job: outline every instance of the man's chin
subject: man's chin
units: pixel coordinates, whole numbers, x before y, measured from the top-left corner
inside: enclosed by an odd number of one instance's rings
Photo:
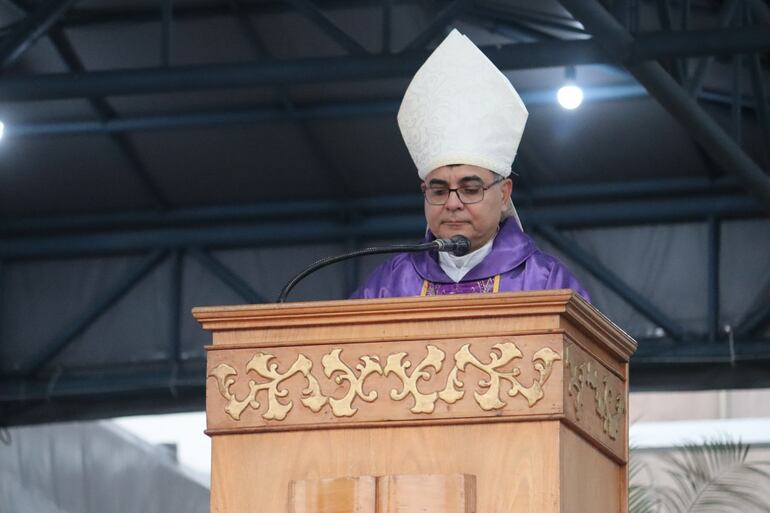
[[[440,232],[439,237],[448,239],[456,235],[462,235],[470,239],[472,238],[472,230],[469,229],[469,225],[466,223],[458,223],[456,224],[442,224]]]
[[[445,222],[441,223],[441,231],[445,232],[449,231],[462,233],[471,231],[472,227],[470,223],[458,221],[459,222]]]

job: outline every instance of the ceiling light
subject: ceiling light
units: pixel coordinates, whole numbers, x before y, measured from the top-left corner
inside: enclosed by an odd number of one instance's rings
[[[4,124],[1,120],[0,122],[0,140],[2,140],[4,132],[4,128],[5,128]]]
[[[581,88],[573,84],[567,84],[559,89],[557,93],[557,98],[560,105],[564,108],[570,110],[576,109],[583,102],[583,92]]]
[[[560,88],[557,93],[557,99],[560,105],[564,108],[570,110],[576,109],[582,103],[584,95],[582,89],[576,85],[576,72],[574,67],[570,66],[565,69],[566,81],[565,85]]]

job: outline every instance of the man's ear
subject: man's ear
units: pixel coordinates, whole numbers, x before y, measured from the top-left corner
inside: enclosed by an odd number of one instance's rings
[[[512,179],[506,178],[501,184],[500,190],[503,195],[502,201],[505,209],[507,207],[507,203],[511,196],[512,192]]]

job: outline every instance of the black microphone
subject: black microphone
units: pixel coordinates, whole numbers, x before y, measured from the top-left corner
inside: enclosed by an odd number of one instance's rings
[[[397,245],[378,247],[372,247],[336,256],[329,257],[316,261],[291,279],[283,288],[276,301],[278,303],[283,303],[291,290],[301,280],[313,272],[328,265],[352,258],[369,255],[402,252],[415,252],[433,250],[444,252],[450,252],[456,256],[462,256],[471,251],[471,245],[469,239],[461,235],[456,235],[448,239],[436,239],[430,242],[411,245]]]
[[[437,239],[432,241],[438,245],[437,250],[444,252],[450,252],[457,256],[463,256],[471,251],[471,245],[469,239],[461,235],[456,235],[448,239]]]

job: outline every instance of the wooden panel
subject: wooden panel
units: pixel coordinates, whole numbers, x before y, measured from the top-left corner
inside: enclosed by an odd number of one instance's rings
[[[559,482],[558,459],[559,422],[540,422],[437,426],[427,426],[419,428],[394,428],[297,431],[220,436],[212,438],[212,513],[236,513],[252,511],[286,512],[287,492],[290,481],[334,478],[350,476],[441,473],[475,475],[477,483],[477,510],[482,512],[553,513],[559,512]]]
[[[627,439],[628,435],[627,416],[627,385],[595,359],[575,345],[568,343],[564,351],[565,355],[563,384],[564,410],[565,420],[603,449],[606,450],[620,462],[627,462]]]
[[[570,322],[563,321],[566,326],[565,335],[566,340],[584,351],[605,367],[617,377],[624,380],[626,379],[625,370],[625,360],[618,359],[605,347],[592,341],[584,332],[575,328]]]
[[[597,450],[567,426],[562,425],[560,433],[561,441],[560,473],[561,477],[561,511],[565,513],[627,513],[628,507],[622,487],[625,486],[625,465],[618,464]]]
[[[289,487],[289,500],[288,513],[376,513],[376,478],[372,476],[361,476],[332,479],[292,481]]]
[[[450,336],[455,338],[486,336],[563,333],[558,326],[559,320],[557,316],[520,316],[512,317],[502,310],[496,316],[488,315],[481,319],[459,318],[450,317],[425,320],[413,320],[406,318],[401,321],[392,321],[376,324],[353,324],[343,327],[336,325],[316,325],[279,327],[215,332],[213,338],[214,348],[251,347],[302,346],[314,344],[331,344],[342,345],[365,342],[386,342],[416,340],[440,340]]]
[[[379,423],[400,421],[416,423],[452,419],[482,421],[517,417],[521,420],[530,416],[559,416],[562,412],[562,335],[533,335],[480,338],[438,340],[430,342],[366,343],[340,347],[327,345],[210,351],[208,360],[207,417],[208,433],[219,434],[230,431],[291,429]]]
[[[214,330],[214,345],[247,344],[252,347],[322,343],[337,343],[442,338],[450,335],[454,337],[503,335],[533,333],[562,333],[564,320],[568,320],[605,344],[618,358],[627,360],[636,345],[629,337],[580,297],[567,290],[551,290],[493,294],[476,294],[422,298],[413,297],[366,300],[195,308],[192,312],[205,329]]]
[[[313,480],[328,484],[292,490],[294,513],[326,508],[364,508],[365,495],[349,477],[430,474],[477,476],[477,511],[531,513],[625,513],[627,445],[627,363],[636,343],[581,298],[566,290],[515,293],[208,308],[194,309],[194,316],[213,333],[214,345],[208,348],[207,417],[212,439],[212,512],[288,511],[289,482]],[[394,502],[389,513],[406,513],[407,503]],[[409,495],[409,484],[388,480],[386,488],[403,488]],[[308,500],[308,493],[325,498],[320,502]]]
[[[476,493],[476,483],[475,476],[467,475],[396,475],[394,476],[382,476],[377,479],[377,513],[475,513]]]
[[[526,292],[491,294],[469,294],[448,296],[388,298],[384,299],[335,301],[194,308],[192,313],[205,329],[218,330],[282,328],[300,328],[310,326],[335,326],[384,325],[406,321],[439,321],[449,319],[480,319],[510,315],[524,316],[547,315],[561,315],[574,295],[571,290],[551,290]]]
[[[475,513],[476,491],[475,476],[455,474],[451,475],[421,474],[419,475],[365,476],[332,479],[293,481],[290,483],[288,513]]]

